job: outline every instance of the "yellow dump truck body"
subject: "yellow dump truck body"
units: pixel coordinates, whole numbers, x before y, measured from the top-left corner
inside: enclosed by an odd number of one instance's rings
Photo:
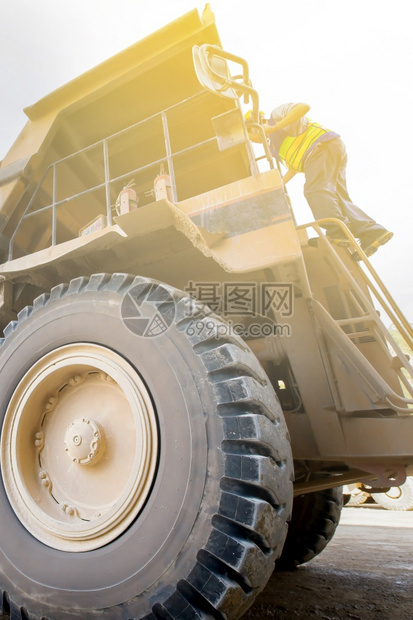
[[[259,95],[252,87],[246,61],[223,50],[209,5],[201,16],[194,10],[25,109],[28,122],[0,166],[0,326],[5,335],[0,344],[1,483],[0,488],[0,607],[8,600],[14,617],[61,620],[199,618],[239,619],[267,582],[283,549],[294,494],[314,515],[312,497],[340,510],[340,484],[363,481],[376,487],[399,486],[413,467],[413,368],[375,309],[383,307],[408,344],[412,340],[411,328],[366,259],[362,268],[353,261],[349,249],[332,247],[318,221],[297,227],[279,167],[270,154],[259,116]],[[353,251],[359,246],[344,225],[337,220]],[[252,121],[244,120],[243,104],[252,101]],[[256,148],[250,140],[251,129],[262,139]],[[232,76],[233,63],[241,68],[241,75]]]

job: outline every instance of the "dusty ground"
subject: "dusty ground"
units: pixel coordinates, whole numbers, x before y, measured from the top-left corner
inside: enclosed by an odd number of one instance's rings
[[[285,573],[274,573],[266,588],[251,610],[245,615],[243,620],[265,620],[273,618],[280,620],[321,618],[327,620],[413,620],[413,512],[386,511],[375,505],[343,509],[340,524],[333,539],[325,550],[315,559],[293,572]]]
[[[334,538],[326,549],[317,558],[292,573],[275,573],[264,591],[251,610],[245,615],[243,620],[294,619],[308,620],[320,618],[326,620],[413,620],[413,511],[402,513],[384,510],[376,505],[353,508],[343,508],[341,521]],[[0,620],[9,620],[9,616],[0,616]]]

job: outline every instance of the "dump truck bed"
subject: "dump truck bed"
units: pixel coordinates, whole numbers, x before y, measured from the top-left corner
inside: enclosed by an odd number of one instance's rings
[[[191,12],[50,94],[25,110],[29,121],[1,164],[0,230],[9,240],[19,226],[12,257],[21,256],[73,238],[92,220],[102,214],[102,203],[106,205],[104,212],[110,222],[112,215],[111,207],[123,186],[134,176],[140,205],[152,203],[153,181],[166,165],[167,157],[174,156],[173,191],[175,200],[183,200],[250,174],[245,147],[219,153],[211,118],[235,107],[235,102],[221,100],[203,91],[192,67],[191,47],[206,42],[220,44],[212,12],[207,7],[201,18],[196,10]],[[57,205],[59,224],[52,240],[52,204]],[[40,212],[24,225],[19,224],[23,214]]]

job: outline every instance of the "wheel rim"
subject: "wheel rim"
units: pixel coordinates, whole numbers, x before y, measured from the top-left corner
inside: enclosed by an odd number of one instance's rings
[[[138,515],[148,496],[155,476],[158,451],[156,416],[149,394],[137,373],[123,358],[109,349],[94,344],[74,344],[59,348],[40,359],[24,376],[17,387],[6,412],[2,436],[2,475],[7,494],[13,509],[21,522],[37,539],[54,548],[73,552],[93,550],[112,541],[125,531]]]
[[[387,497],[388,497],[393,500],[396,500],[400,498],[402,494],[402,491],[400,487],[391,487],[386,493]]]

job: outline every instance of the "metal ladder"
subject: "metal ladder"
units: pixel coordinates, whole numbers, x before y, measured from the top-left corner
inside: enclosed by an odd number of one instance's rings
[[[346,318],[333,318],[320,302],[315,299],[312,300],[314,313],[323,329],[340,347],[348,356],[359,373],[368,374],[370,383],[372,383],[384,402],[393,410],[401,414],[413,415],[413,368],[408,358],[385,325],[373,304],[377,302],[393,324],[394,328],[410,350],[413,350],[413,330],[398,306],[366,256],[345,224],[337,219],[330,218],[297,226],[297,230],[312,229],[317,233],[318,241],[336,274],[341,290],[345,291],[344,300],[345,310],[343,314]],[[360,350],[360,345],[370,340],[374,339],[382,347],[393,354],[391,365],[403,387],[404,397],[396,393],[385,381],[368,361]],[[321,226],[328,222],[339,226],[343,234],[348,240],[350,250],[357,251],[361,258],[360,263],[354,265],[360,280],[367,291],[367,295],[353,276],[334,247],[321,230]]]

